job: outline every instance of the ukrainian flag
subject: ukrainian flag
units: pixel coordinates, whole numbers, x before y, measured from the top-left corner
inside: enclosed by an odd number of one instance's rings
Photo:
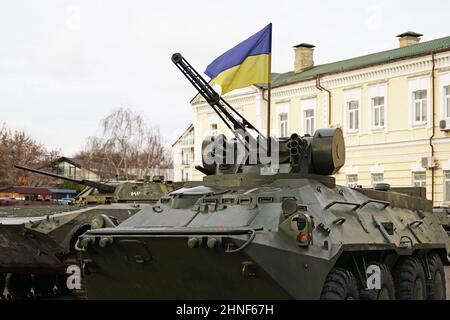
[[[270,83],[271,44],[272,32],[272,25],[271,23],[263,29],[249,38],[240,43],[217,58],[208,66],[205,72],[215,83],[221,86],[222,94],[224,94],[235,89],[245,87],[258,83]]]

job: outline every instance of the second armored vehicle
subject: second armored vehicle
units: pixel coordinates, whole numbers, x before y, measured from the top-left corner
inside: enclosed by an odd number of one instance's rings
[[[0,218],[2,243],[3,248],[0,255],[0,295],[6,286],[8,294],[17,297],[26,297],[32,288],[36,295],[47,295],[52,291],[56,281],[60,283],[60,291],[65,291],[65,283],[58,280],[56,276],[65,280],[67,264],[78,264],[75,246],[78,237],[88,230],[106,227],[113,227],[152,203],[156,203],[159,198],[181,184],[165,182],[160,179],[152,181],[131,181],[107,183],[103,183],[86,180],[76,180],[47,172],[16,165],[16,168],[73,182],[84,185],[85,189],[77,196],[76,204],[71,206],[40,206],[5,207],[2,211],[10,212],[8,217]]]

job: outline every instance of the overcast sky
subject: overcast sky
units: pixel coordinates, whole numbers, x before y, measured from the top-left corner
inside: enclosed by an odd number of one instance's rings
[[[99,134],[98,122],[114,108],[125,106],[143,114],[149,124],[159,126],[166,141],[171,142],[191,123],[192,117],[189,101],[196,92],[169,60],[172,53],[180,51],[198,71],[204,71],[207,65],[220,54],[272,22],[273,26],[273,50],[272,67],[274,72],[285,72],[293,69],[293,46],[304,41],[316,45],[315,62],[319,64],[398,47],[396,35],[408,30],[424,33],[423,41],[450,35],[446,28],[450,2],[439,0],[378,1],[346,0],[284,1],[280,0],[262,1],[212,1],[178,1],[88,0],[84,1],[46,0],[33,0],[0,1],[0,123],[5,122],[9,128],[24,130],[50,149],[60,149],[64,155],[70,156],[83,147],[88,136]]]

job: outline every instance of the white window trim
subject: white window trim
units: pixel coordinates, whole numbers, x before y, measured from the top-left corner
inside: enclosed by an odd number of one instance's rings
[[[385,178],[384,173],[380,173],[382,172],[378,173],[371,173],[371,186],[374,187],[376,183],[383,183],[385,182]],[[382,181],[377,181],[375,182],[373,178],[374,178],[374,175],[382,175],[383,179]]]
[[[346,183],[347,187],[355,188],[356,187],[359,185],[359,178],[358,174],[346,174]],[[356,176],[356,182],[352,183],[351,182],[350,184],[348,180],[350,176]]]
[[[314,131],[318,129],[317,126],[317,98],[314,98],[310,99],[305,99],[301,100],[300,104],[301,106],[301,116],[300,114],[301,122],[300,120],[301,126],[300,130],[304,136],[306,133],[306,122],[305,111],[309,110],[313,110],[314,116],[313,122],[314,130]],[[314,132],[312,132],[313,136]]]
[[[384,166],[382,165],[377,164],[373,166],[370,169],[370,174],[384,174]]]
[[[414,175],[417,174],[425,174],[425,181],[424,179],[425,187],[426,187],[427,182],[426,171],[412,171],[411,174],[411,185],[414,186],[416,180],[414,179]]]
[[[450,95],[450,91],[447,95],[447,88],[450,89],[450,85],[447,85],[442,87],[443,93],[443,100],[444,100],[443,104],[444,112],[447,113],[447,111],[450,107],[450,102],[447,106],[447,104],[449,101]],[[448,114],[446,114],[445,116],[448,120],[450,117],[450,113]]]
[[[430,98],[431,94],[430,85],[430,76],[421,76],[419,77],[415,77],[409,78],[408,83],[408,100],[409,106],[408,110],[409,114],[409,130],[419,127],[424,127],[431,128],[431,105]],[[413,96],[414,91],[425,90],[427,91],[427,121],[416,122],[414,118],[414,107],[413,101],[414,103]]]
[[[356,88],[354,89],[349,89],[344,91],[344,118],[343,116],[344,122],[344,132],[348,134],[361,134],[362,124],[361,119],[362,121],[362,101],[361,97],[362,93],[362,89],[360,88]],[[348,103],[352,101],[358,101],[358,125],[359,123],[358,129],[354,129],[350,130],[349,127],[348,118],[349,112],[348,107]]]
[[[358,175],[358,168],[351,165],[347,167],[346,166],[345,173],[347,175]]]
[[[418,161],[412,165],[411,168],[411,172],[413,173],[426,172],[426,169],[422,167],[421,161]]]
[[[209,131],[209,135],[212,136],[218,135],[219,133],[218,123],[214,122],[213,123],[209,123],[209,127],[208,129]],[[211,127],[212,126],[215,125],[216,127],[216,128],[214,133]]]
[[[208,118],[207,131],[207,135],[212,135],[211,126],[212,124],[216,124],[217,126],[217,134],[219,134],[219,117],[216,115],[209,115]]]
[[[450,159],[442,163],[442,170],[445,171],[450,171]]]
[[[367,103],[369,110],[368,114],[369,124],[369,133],[384,131],[387,132],[388,130],[388,83],[380,83],[378,84],[370,85],[368,88],[368,98]],[[373,121],[374,109],[372,105],[372,99],[378,97],[384,97],[384,126],[374,126]]]
[[[442,175],[443,191],[443,203],[448,204],[450,203],[450,201],[446,201],[445,198],[446,191],[445,180],[445,173],[446,171],[450,171],[450,159],[442,163],[443,177]]]
[[[276,126],[272,126],[274,127],[276,131],[273,135],[277,137],[279,137],[280,129],[280,123],[279,118],[281,114],[287,114],[287,130],[288,136],[290,133],[290,124],[289,126],[290,118],[290,103],[288,102],[284,102],[280,103],[275,103],[276,109]]]
[[[450,72],[447,72],[439,74],[439,87],[440,93],[438,94],[442,97],[441,100],[442,102],[440,116],[441,114],[441,119],[446,119],[450,120],[450,115],[446,115],[446,96],[445,87],[450,86]]]
[[[445,174],[446,172],[450,172],[450,170],[443,170],[442,183],[443,181],[443,203],[450,203],[450,199],[445,199],[446,194],[447,192],[446,181]]]

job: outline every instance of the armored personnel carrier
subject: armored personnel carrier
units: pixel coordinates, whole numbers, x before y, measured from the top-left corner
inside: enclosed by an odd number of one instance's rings
[[[0,211],[7,211],[8,217],[0,218],[0,237],[2,237],[2,250],[0,254],[0,295],[7,287],[7,293],[14,297],[22,298],[27,296],[32,288],[36,295],[45,296],[52,292],[56,282],[60,282],[60,290],[65,292],[66,269],[68,265],[78,264],[75,246],[78,237],[89,229],[108,227],[114,227],[118,224],[152,203],[156,203],[159,198],[180,184],[165,182],[160,179],[150,182],[134,181],[103,183],[86,180],[76,180],[46,172],[16,165],[17,168],[81,184],[86,187],[77,197],[75,205],[67,206],[38,206],[6,207]]]
[[[241,115],[212,89],[209,85],[180,54],[174,54],[171,59],[236,136],[228,142],[223,136],[205,138],[203,145],[203,166],[197,168],[206,175],[201,185],[186,185],[162,198],[156,204],[141,211],[114,228],[90,230],[81,236],[77,245],[82,255],[83,272],[88,298],[115,299],[348,299],[446,299],[443,263],[448,263],[450,241],[438,218],[432,214],[432,203],[425,199],[395,192],[366,189],[356,189],[337,185],[333,176],[345,164],[345,146],[342,131],[338,128],[318,129],[314,135],[301,137],[295,134],[288,138],[274,139],[265,138]],[[279,159],[269,164],[263,158],[264,154]],[[256,156],[252,155],[256,148],[263,151]]]

